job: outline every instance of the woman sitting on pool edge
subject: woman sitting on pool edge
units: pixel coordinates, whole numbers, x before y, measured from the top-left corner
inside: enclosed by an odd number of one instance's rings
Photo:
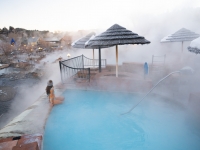
[[[65,97],[55,97],[54,88],[52,80],[48,81],[52,83],[52,89],[51,87],[49,96],[50,100],[50,102],[54,107],[55,104],[59,104],[63,102],[64,98]]]

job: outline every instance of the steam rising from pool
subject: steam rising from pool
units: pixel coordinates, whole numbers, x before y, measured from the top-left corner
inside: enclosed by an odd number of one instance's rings
[[[65,149],[101,150],[122,149],[135,149],[139,150],[148,149],[160,149],[164,150],[175,149],[180,149],[184,150],[193,149],[200,149],[199,137],[200,138],[196,131],[195,134],[190,128],[194,129],[192,125],[187,123],[188,115],[185,107],[180,103],[176,103],[171,100],[158,97],[148,97],[146,103],[141,103],[140,107],[136,107],[133,112],[122,116],[119,114],[130,108],[133,104],[138,102],[140,97],[136,95],[120,93],[112,93],[88,91],[69,90],[64,93],[65,99],[64,103],[54,107],[48,119],[45,130],[44,141],[44,150]]]
[[[123,115],[129,113],[142,102],[151,91],[160,83],[171,75],[176,73],[189,74],[190,74],[190,75],[194,73],[194,70],[190,67],[187,66],[185,67],[180,70],[172,72],[158,81],[150,90],[137,104],[132,107],[129,111],[122,114]]]

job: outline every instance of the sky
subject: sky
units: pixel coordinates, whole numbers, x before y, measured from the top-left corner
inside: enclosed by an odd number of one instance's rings
[[[141,18],[146,19],[150,19],[143,16],[148,16],[156,17],[154,16],[164,15],[171,12],[189,8],[195,8],[200,7],[200,0],[167,0],[163,1],[159,0],[98,0],[0,0],[0,28],[12,26],[15,28],[19,27],[31,30],[39,30],[60,31],[75,31],[79,30],[100,29],[105,29],[111,26],[116,23],[129,28],[137,24],[138,21],[141,21]]]

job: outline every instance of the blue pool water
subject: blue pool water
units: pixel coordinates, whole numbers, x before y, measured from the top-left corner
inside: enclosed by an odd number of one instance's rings
[[[44,150],[146,150],[200,150],[200,138],[199,136],[188,122],[185,108],[178,103],[158,98],[148,98],[139,105],[130,113],[126,115],[119,115],[122,113],[126,112],[135,104],[139,101],[139,97],[131,94],[100,92],[88,91],[68,90],[64,93],[65,99],[64,104],[56,105],[52,110],[46,124],[43,145]]]

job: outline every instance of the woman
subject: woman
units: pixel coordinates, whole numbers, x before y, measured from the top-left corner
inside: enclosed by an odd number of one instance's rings
[[[50,80],[47,82],[46,93],[47,94],[49,98],[49,102],[51,103],[50,98],[50,90],[53,86],[53,84],[52,80]]]
[[[52,83],[52,88],[50,90],[50,96],[49,94],[50,101],[53,106],[56,104],[59,104],[63,102],[64,98],[62,97],[55,97],[54,89],[53,85],[53,81]]]

